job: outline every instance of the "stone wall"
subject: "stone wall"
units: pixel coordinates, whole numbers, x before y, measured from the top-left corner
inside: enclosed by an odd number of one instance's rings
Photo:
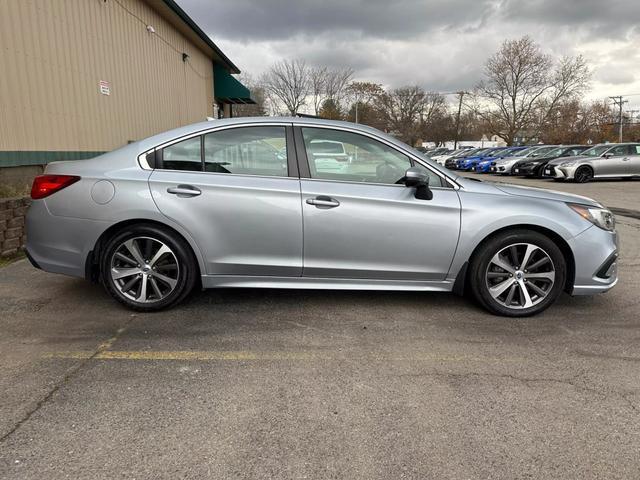
[[[31,202],[30,197],[23,197],[19,198],[14,198],[0,199],[0,256],[6,257],[14,255],[24,247],[26,241],[25,218],[26,212]]]

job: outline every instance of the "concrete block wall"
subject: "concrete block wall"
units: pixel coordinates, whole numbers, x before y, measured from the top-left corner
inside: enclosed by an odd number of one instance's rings
[[[30,197],[22,197],[20,198],[14,198],[0,199],[0,256],[7,257],[14,255],[24,248],[26,241],[25,216],[31,201]]]

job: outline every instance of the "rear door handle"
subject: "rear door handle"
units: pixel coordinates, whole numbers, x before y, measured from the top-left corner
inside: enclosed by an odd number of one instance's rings
[[[308,198],[306,201],[307,204],[315,206],[319,208],[334,208],[340,205],[339,201],[327,196],[320,196],[313,198]]]
[[[196,187],[189,185],[179,185],[176,187],[170,187],[166,189],[168,193],[177,195],[179,197],[191,197],[200,195],[202,193],[201,190]]]

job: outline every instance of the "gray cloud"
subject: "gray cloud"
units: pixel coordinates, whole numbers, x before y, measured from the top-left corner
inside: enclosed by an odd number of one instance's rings
[[[593,97],[607,96],[613,84],[622,93],[640,90],[640,77],[636,73],[640,58],[637,47],[640,42],[640,0],[459,0],[178,0],[181,5],[243,71],[259,76],[272,63],[283,58],[301,58],[314,65],[347,66],[356,70],[356,78],[394,86],[417,84],[434,91],[449,91],[471,88],[481,77],[484,62],[499,46],[504,39],[530,35],[548,52],[558,55],[583,53],[591,65],[594,75]]]
[[[237,40],[277,40],[299,35],[311,36],[332,34],[336,32],[348,32],[353,35],[380,38],[408,38],[434,28],[456,25],[462,26],[473,24],[494,8],[494,2],[490,0],[404,0],[400,1],[384,0],[228,0],[219,1],[198,0],[183,0],[181,3],[205,29],[225,38]]]

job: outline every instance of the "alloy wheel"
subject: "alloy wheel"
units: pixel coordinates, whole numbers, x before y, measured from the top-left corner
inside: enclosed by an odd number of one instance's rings
[[[592,175],[591,170],[587,167],[580,167],[575,173],[575,181],[578,183],[585,183],[591,180],[592,179]]]
[[[531,243],[516,243],[503,248],[494,255],[489,262],[485,276],[488,290],[492,298],[501,305],[511,309],[526,309],[537,305],[543,301],[552,290],[555,280],[555,267],[549,254],[541,248]]]
[[[175,253],[164,243],[156,239],[148,237],[133,237],[120,244],[113,254],[110,264],[110,273],[113,283],[122,295],[133,301],[143,303],[155,303],[165,298],[173,292],[178,284],[179,266]]]

